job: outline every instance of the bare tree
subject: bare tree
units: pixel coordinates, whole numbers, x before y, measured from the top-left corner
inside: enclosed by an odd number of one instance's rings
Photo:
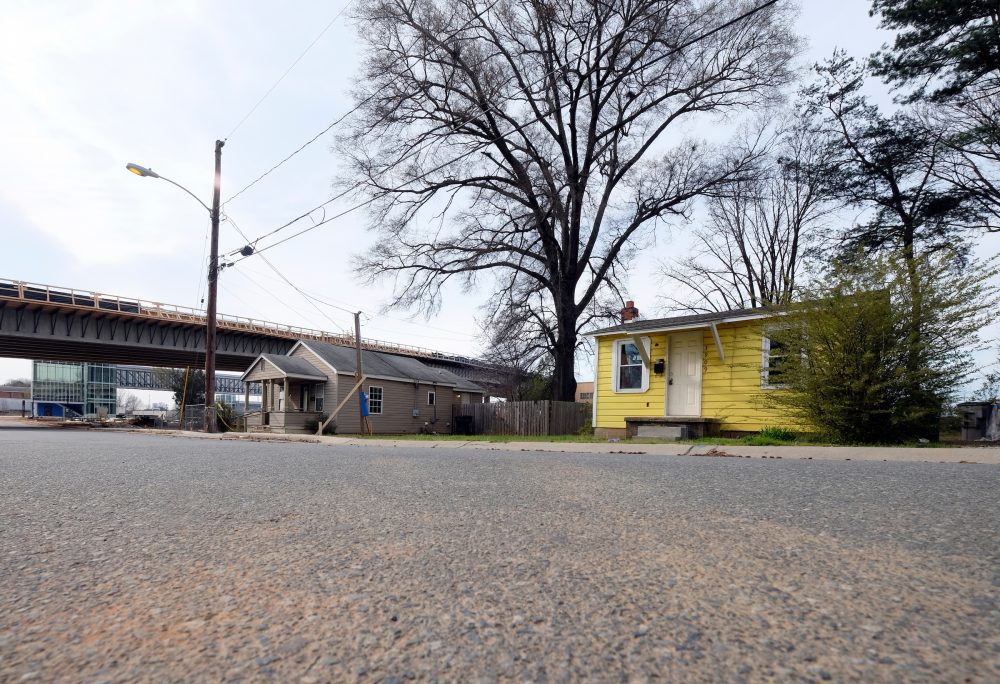
[[[143,406],[143,402],[140,396],[134,393],[129,393],[127,392],[118,394],[118,407],[119,411],[130,414],[137,410],[140,410]]]
[[[942,156],[942,162],[935,170],[936,176],[968,195],[969,201],[978,207],[975,215],[981,220],[977,227],[988,232],[1000,232],[1000,84],[992,83],[982,87],[970,86],[961,93],[939,103],[933,104],[923,109],[922,120],[929,129],[940,131],[942,143],[949,153]]]
[[[510,317],[526,322],[553,359],[554,397],[571,401],[575,391],[574,356],[580,330],[594,304],[620,286],[630,250],[643,244],[662,221],[687,215],[691,200],[737,178],[748,160],[723,155],[674,133],[682,122],[706,113],[725,114],[766,103],[790,78],[788,63],[796,44],[789,28],[789,8],[775,0],[762,0],[754,6],[740,0],[633,0],[626,2],[570,0],[368,0],[356,12],[366,53],[356,93],[358,108],[351,130],[337,144],[349,162],[344,184],[358,184],[370,202],[371,226],[379,234],[375,247],[356,262],[360,273],[369,278],[395,278],[394,305],[432,311],[439,305],[443,286],[454,278],[470,290],[487,274],[496,293],[486,308],[486,320],[499,334]]]
[[[744,131],[742,157],[758,159],[754,170],[708,199],[706,225],[694,232],[695,247],[692,254],[665,265],[660,275],[675,293],[666,298],[667,307],[695,312],[720,311],[787,304],[792,300],[807,250],[817,229],[834,206],[825,192],[823,174],[818,164],[824,152],[825,141],[818,133],[791,116],[774,125],[762,120]]]

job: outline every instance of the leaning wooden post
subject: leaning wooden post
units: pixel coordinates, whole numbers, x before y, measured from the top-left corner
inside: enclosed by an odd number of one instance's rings
[[[250,396],[250,385],[249,381],[244,381],[244,411],[243,415],[244,421],[244,432],[249,432],[248,416],[250,412],[249,398]]]
[[[326,427],[337,415],[342,408],[353,395],[359,389],[366,379],[365,377],[361,377],[356,384],[346,395],[329,416],[326,421],[319,425],[316,434],[321,435]]]

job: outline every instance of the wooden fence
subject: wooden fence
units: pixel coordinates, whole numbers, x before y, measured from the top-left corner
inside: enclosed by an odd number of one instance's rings
[[[498,402],[482,404],[464,404],[454,407],[454,417],[467,416],[472,418],[472,434],[539,436],[574,434],[584,425],[589,405],[545,400],[537,401]],[[452,423],[457,428],[460,422],[456,420]]]

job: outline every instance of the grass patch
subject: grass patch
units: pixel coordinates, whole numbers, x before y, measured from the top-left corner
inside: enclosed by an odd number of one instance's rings
[[[362,435],[362,439],[387,439],[413,441],[455,441],[498,442],[503,443],[515,441],[536,442],[583,442],[590,443],[607,441],[595,438],[590,435],[526,436],[512,435],[461,435],[441,434],[437,435],[415,434],[405,434],[403,435]]]
[[[364,435],[351,437],[363,439],[386,439],[406,441],[448,441],[498,443],[520,442],[563,443],[679,444],[773,446],[849,446],[938,448],[956,446],[952,444],[938,442],[924,443],[911,442],[892,444],[839,444],[812,434],[791,434],[792,439],[780,439],[771,434],[763,432],[737,438],[707,437],[689,440],[674,440],[651,438],[622,439],[618,441],[595,437],[591,434],[586,435],[530,436],[508,435],[454,435],[448,434],[432,435],[416,434],[394,435]]]
[[[455,435],[445,434],[437,435],[407,434],[405,435],[372,435],[354,436],[363,439],[386,439],[410,441],[452,441],[498,443],[521,442],[559,443],[615,443],[605,438],[599,438],[589,435],[526,436],[514,435]],[[672,440],[649,438],[639,438],[630,440],[621,439],[619,443],[640,444],[678,443]]]

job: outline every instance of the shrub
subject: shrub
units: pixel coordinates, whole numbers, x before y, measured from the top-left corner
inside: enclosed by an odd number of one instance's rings
[[[788,310],[779,327],[767,335],[785,349],[780,370],[781,382],[788,390],[767,393],[767,401],[835,441],[853,443],[897,442],[922,437],[937,439],[940,409],[963,383],[972,368],[971,350],[978,344],[977,332],[992,314],[987,302],[993,291],[987,284],[994,271],[963,262],[950,253],[908,262],[899,258],[861,257],[851,265],[836,264],[803,298],[802,303]]]
[[[577,432],[577,436],[592,436],[594,433],[592,403],[589,402],[582,404],[585,408],[584,419],[583,423]]]
[[[243,419],[237,415],[231,406],[220,401],[216,403],[216,411],[215,411],[217,431],[219,432],[238,431],[242,431],[243,427]]]
[[[759,433],[759,437],[768,440],[787,442],[788,441],[794,441],[796,438],[796,433],[789,429],[776,426],[770,426],[762,429]]]

